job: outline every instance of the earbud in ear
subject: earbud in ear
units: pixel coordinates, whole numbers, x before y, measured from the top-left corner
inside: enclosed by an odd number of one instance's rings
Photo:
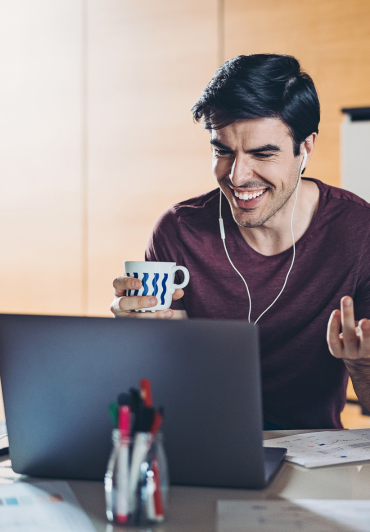
[[[300,171],[300,175],[302,175],[302,173],[305,168],[306,163],[307,159],[307,152],[305,148],[304,152],[304,156]]]

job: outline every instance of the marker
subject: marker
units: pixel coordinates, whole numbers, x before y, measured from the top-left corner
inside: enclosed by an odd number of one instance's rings
[[[115,428],[117,428],[118,424],[118,407],[117,403],[113,403],[115,402],[109,404],[109,413],[111,417],[111,419]]]
[[[143,406],[143,401],[139,390],[135,388],[130,388],[129,392],[131,397],[131,409],[132,413],[137,414],[138,410]]]
[[[117,459],[118,461],[117,494],[116,521],[123,523],[127,522],[128,518],[129,480],[129,443],[128,439],[130,434],[130,394],[121,394],[118,398],[118,428],[120,432],[120,440],[119,451]]]
[[[149,379],[142,379],[140,382],[140,388],[141,396],[143,400],[145,408],[146,407],[152,407],[153,405],[151,388],[151,384]]]
[[[121,438],[128,438],[130,434],[130,417],[131,411],[130,407],[131,403],[131,398],[129,394],[123,393],[118,396],[118,427],[121,433]]]
[[[155,519],[158,521],[164,521],[164,514],[162,497],[160,481],[160,476],[159,472],[158,461],[155,457],[152,464],[152,469],[154,476],[155,489],[154,492],[154,499]]]
[[[157,434],[157,433],[159,430],[163,420],[162,415],[157,411],[155,411],[154,416],[154,418],[150,431],[153,435]]]
[[[155,412],[153,408],[142,407],[137,414],[135,422],[137,429],[134,440],[132,455],[129,488],[129,511],[134,513],[135,507],[135,501],[138,483],[140,476],[140,467],[147,455],[148,451],[148,439],[150,430],[153,423],[154,415]]]
[[[154,484],[153,502],[154,506],[154,516],[155,520],[159,521],[163,521],[164,517],[163,504],[161,490],[159,469],[157,456],[152,461],[152,468]],[[153,436],[157,434],[160,428],[163,419],[162,414],[157,410],[154,415],[154,419],[151,428],[151,432]]]
[[[132,419],[131,426],[131,432],[132,436],[133,436],[136,430],[137,421],[137,415],[139,411],[143,406],[143,401],[139,390],[135,388],[130,388],[129,393],[130,393],[131,401],[131,415]]]

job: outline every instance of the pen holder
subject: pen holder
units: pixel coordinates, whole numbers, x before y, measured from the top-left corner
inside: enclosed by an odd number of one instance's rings
[[[125,525],[143,525],[163,522],[167,508],[169,480],[167,462],[162,441],[162,435],[158,434],[154,436],[150,433],[138,432],[132,438],[122,437],[120,430],[114,429],[112,434],[113,448],[109,460],[105,480],[106,513],[108,520]]]

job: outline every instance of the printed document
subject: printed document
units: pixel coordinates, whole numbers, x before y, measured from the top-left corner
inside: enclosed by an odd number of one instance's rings
[[[265,447],[282,447],[287,448],[286,460],[303,466],[309,468],[353,462],[370,460],[370,429],[356,429],[354,430],[344,430],[315,432],[307,433],[267,440],[263,443]]]
[[[79,503],[66,481],[43,481],[30,483],[22,482],[17,482],[6,484],[0,484],[0,530],[5,532],[96,532],[91,522]]]
[[[6,422],[4,421],[0,421],[0,451],[7,449],[9,446],[8,438],[7,433]]]
[[[370,501],[364,500],[316,500],[255,500],[251,501],[241,500],[223,500],[217,502],[217,532],[370,532]]]

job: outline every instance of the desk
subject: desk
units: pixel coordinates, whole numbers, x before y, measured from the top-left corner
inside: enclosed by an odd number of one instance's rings
[[[346,499],[370,499],[370,461],[359,464],[333,466],[309,470],[299,466],[285,462],[272,483],[265,490],[244,490],[186,487],[173,486],[170,491],[170,509],[167,521],[163,525],[153,527],[154,532],[216,532],[216,501],[220,499],[252,499],[256,500],[278,498]],[[102,482],[92,481],[81,481],[71,480],[69,484],[92,521],[98,532],[108,532],[128,530],[137,532],[145,528],[124,528],[108,524],[105,517],[104,487]],[[0,482],[7,482],[12,481],[12,471],[6,468],[8,457],[2,457],[0,464]],[[263,439],[270,439],[309,431],[266,431]],[[146,528],[144,532],[149,532],[150,528]]]

